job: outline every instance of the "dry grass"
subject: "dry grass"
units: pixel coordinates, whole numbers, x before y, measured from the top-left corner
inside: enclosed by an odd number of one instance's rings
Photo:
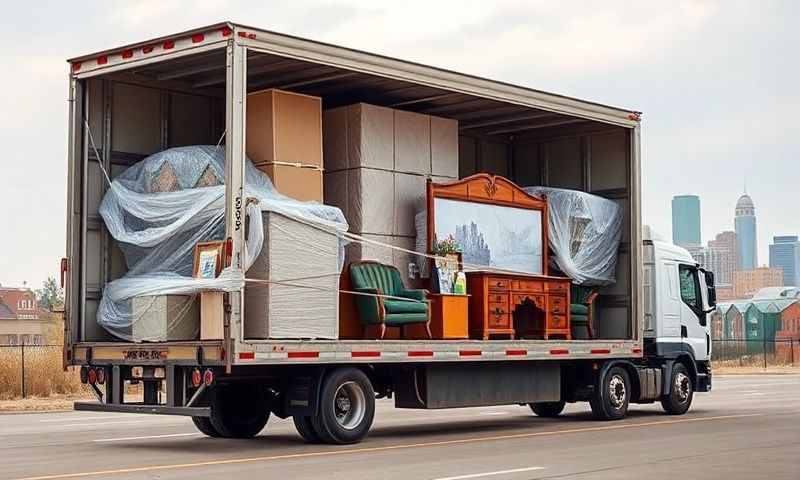
[[[77,368],[64,371],[62,367],[62,353],[60,347],[43,347],[25,346],[25,388],[27,396],[40,397],[48,397],[54,395],[74,395],[82,390]],[[11,400],[22,396],[22,357],[20,348],[0,347],[0,400]]]
[[[25,346],[25,387],[26,395],[31,397],[76,396],[82,392],[83,388],[80,382],[78,369],[74,368],[64,371],[62,365],[62,350],[60,346],[63,342],[63,335],[61,325],[55,321],[46,334],[46,343],[58,346]],[[22,397],[22,353],[20,347],[0,347],[0,400],[11,400]]]

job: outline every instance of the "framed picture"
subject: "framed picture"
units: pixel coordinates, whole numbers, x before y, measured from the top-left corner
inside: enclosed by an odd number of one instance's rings
[[[201,242],[196,244],[194,254],[194,262],[193,277],[198,278],[209,279],[216,278],[222,270],[224,265],[223,257],[224,247],[224,242],[220,241],[213,241],[211,242]]]
[[[428,183],[428,238],[433,239],[453,236],[461,248],[465,270],[475,270],[481,267],[525,273],[547,275],[547,204],[545,200],[528,194],[523,190],[505,178],[486,174],[477,174],[457,182],[445,184]]]

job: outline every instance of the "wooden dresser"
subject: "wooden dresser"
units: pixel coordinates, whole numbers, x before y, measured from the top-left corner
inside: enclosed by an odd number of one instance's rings
[[[488,271],[467,272],[467,291],[471,295],[469,319],[470,337],[487,340],[490,336],[503,335],[513,339],[517,333],[514,328],[513,314],[516,307],[528,302],[535,306],[537,311],[541,311],[539,326],[523,333],[539,336],[545,339],[553,337],[571,339],[570,328],[570,282],[568,278],[534,275],[500,273]]]

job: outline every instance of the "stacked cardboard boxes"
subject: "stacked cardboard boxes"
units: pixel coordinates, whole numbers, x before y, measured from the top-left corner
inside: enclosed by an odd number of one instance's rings
[[[323,142],[325,154],[324,195],[325,203],[339,207],[344,212],[352,232],[378,243],[414,250],[416,232],[414,215],[424,207],[427,178],[440,182],[456,179],[458,175],[458,125],[456,121],[415,113],[360,103],[325,111],[323,115]],[[414,255],[369,243],[365,244],[352,244],[348,247],[345,261],[374,260],[395,265],[408,285],[414,283],[409,277],[409,264],[414,264]]]
[[[320,98],[272,89],[247,95],[246,141],[246,153],[255,166],[266,173],[280,193],[302,201],[315,201],[322,202],[322,115]]]

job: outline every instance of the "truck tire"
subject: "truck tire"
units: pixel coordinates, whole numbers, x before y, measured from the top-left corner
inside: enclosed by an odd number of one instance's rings
[[[265,390],[257,385],[242,383],[224,385],[218,385],[211,390],[210,400],[211,408],[210,423],[221,436],[227,438],[251,438],[258,434],[265,426],[271,413],[267,407]]]
[[[222,436],[213,426],[209,418],[207,417],[192,417],[192,420],[195,426],[199,431],[205,435],[210,437],[217,438]]]
[[[550,418],[559,416],[565,408],[565,401],[558,401],[556,402],[546,402],[530,403],[529,405],[532,411],[539,417]]]
[[[590,401],[591,409],[596,419],[603,420],[619,420],[625,417],[629,405],[631,390],[631,385],[630,378],[626,370],[618,365],[609,369],[599,383],[599,388],[596,389]]]
[[[674,363],[670,380],[671,389],[669,394],[661,397],[661,405],[665,412],[670,415],[681,415],[687,412],[691,405],[693,398],[693,386],[691,377],[685,365],[681,363]]]
[[[333,371],[324,379],[321,392],[318,413],[311,418],[314,430],[323,442],[337,444],[347,444],[359,442],[366,437],[373,421],[375,409],[375,394],[371,382],[363,372],[355,368],[345,367]]]
[[[293,416],[293,420],[297,431],[304,440],[308,443],[316,444],[317,443],[321,443],[321,439],[314,429],[311,417],[307,416]]]

